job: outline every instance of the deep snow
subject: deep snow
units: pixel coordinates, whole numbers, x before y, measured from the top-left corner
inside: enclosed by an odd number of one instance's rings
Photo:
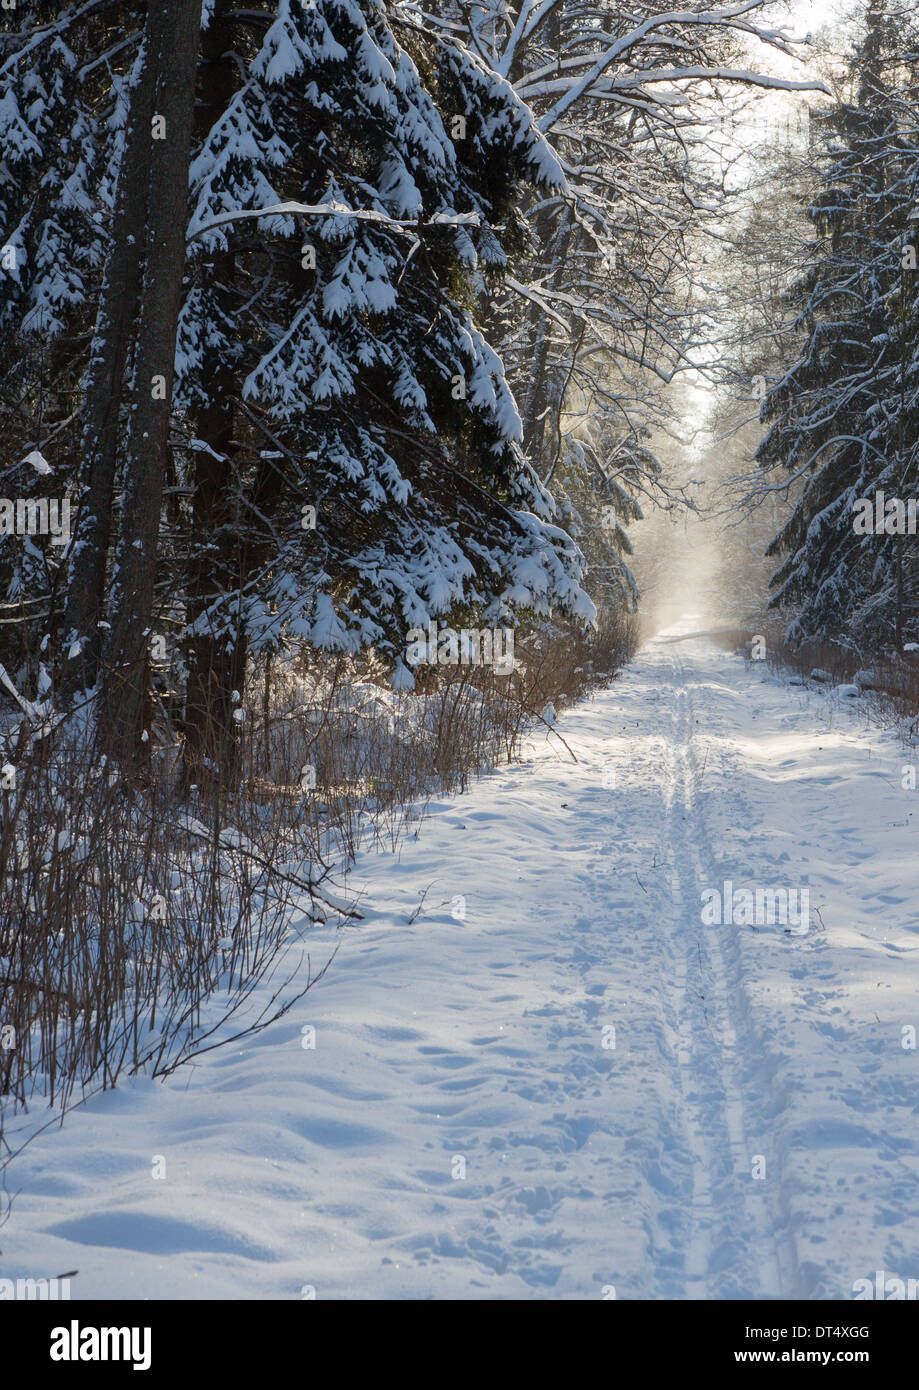
[[[892,734],[869,729],[859,702],[789,686],[763,669],[697,640],[651,642],[608,689],[558,722],[578,762],[543,728],[530,741],[524,763],[492,772],[461,798],[440,800],[398,854],[363,856],[348,886],[367,892],[367,923],[308,932],[314,970],[340,944],[333,966],[293,1014],[247,1043],[210,1053],[163,1084],[143,1080],[95,1097],[27,1147],[8,1175],[14,1210],[0,1233],[0,1276],[37,1278],[76,1269],[73,1298],[385,1297],[852,1298],[856,1279],[919,1278],[919,1063],[906,1029],[919,1026],[916,822],[919,794],[901,786],[907,755]],[[799,937],[776,925],[702,925],[701,893],[742,886],[809,888],[812,927]]]

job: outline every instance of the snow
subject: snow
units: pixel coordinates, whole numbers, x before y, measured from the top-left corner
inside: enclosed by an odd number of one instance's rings
[[[23,458],[22,462],[30,464],[37,472],[43,475],[50,474],[52,470],[50,466],[39,450],[32,450]]]
[[[241,210],[233,209],[211,219],[205,223],[198,218],[193,219],[187,237],[189,242],[231,222],[236,222],[255,217],[279,218],[294,214],[306,217],[340,217],[379,224],[385,227],[401,227],[410,228],[416,225],[415,219],[394,219],[376,209],[352,208],[335,199],[320,204],[306,204],[294,201],[274,202],[260,208]],[[478,226],[481,220],[479,213],[449,214],[441,212],[434,215],[431,220],[432,225]]]
[[[916,1147],[917,1052],[905,1045],[919,986],[915,804],[900,775],[912,756],[834,690],[793,686],[700,638],[652,641],[606,692],[558,717],[563,739],[537,725],[520,763],[485,776],[462,798],[433,800],[427,818],[394,854],[361,855],[348,888],[361,893],[364,923],[305,932],[314,974],[339,947],[331,968],[295,1011],[255,1037],[206,1054],[162,1084],[143,1079],[95,1097],[24,1149],[9,1177],[17,1198],[2,1235],[6,1274],[36,1276],[74,1268],[73,1297],[300,1298],[312,1287],[317,1297],[604,1298],[853,1298],[853,1283],[880,1270],[915,1276],[919,1239],[919,1158]],[[702,926],[701,894],[725,883],[808,888],[811,906],[806,936],[774,926]],[[692,618],[668,635],[693,632]]]

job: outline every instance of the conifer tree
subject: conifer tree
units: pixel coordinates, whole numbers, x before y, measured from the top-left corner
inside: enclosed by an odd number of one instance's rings
[[[874,650],[915,635],[919,606],[904,607],[902,536],[859,528],[857,500],[883,492],[897,500],[915,493],[917,479],[914,278],[910,278],[911,217],[915,194],[908,135],[910,52],[916,50],[906,17],[885,0],[871,0],[864,37],[851,60],[855,97],[827,113],[820,188],[809,210],[816,232],[809,269],[798,285],[799,325],[807,336],[803,353],[764,401],[762,417],[773,422],[756,455],[765,468],[780,466],[802,483],[798,505],[768,551],[787,556],[773,579],[775,605],[791,606],[795,614],[787,635],[792,642],[843,634]]]

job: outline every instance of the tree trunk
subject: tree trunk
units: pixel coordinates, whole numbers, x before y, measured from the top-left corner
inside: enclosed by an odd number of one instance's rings
[[[541,462],[545,439],[547,412],[552,403],[549,376],[550,327],[547,318],[539,309],[534,309],[533,326],[537,336],[537,341],[522,418],[524,433],[524,450],[542,476]],[[570,209],[566,208],[549,246],[548,254],[554,263],[550,284],[552,290],[558,289],[562,283],[575,226]]]
[[[227,450],[232,450],[231,431],[233,416],[229,384],[224,385],[213,406],[199,412],[196,425],[200,438],[223,456],[218,459],[211,452],[199,451],[195,456],[193,512],[196,551],[191,558],[186,619],[191,624],[202,618],[211,603],[242,583],[238,518],[234,514]],[[183,726],[185,782],[204,785],[214,778],[227,786],[235,770],[239,731],[233,719],[233,690],[242,691],[245,678],[244,633],[204,632],[192,637],[188,654],[189,669]],[[234,548],[230,538],[235,532],[238,541]]]
[[[143,707],[162,497],[168,449],[176,338],[183,278],[188,207],[188,177],[201,16],[200,0],[152,0],[148,13],[147,37],[156,78],[155,115],[163,120],[162,132],[152,129],[145,243],[146,251],[132,385],[121,518],[110,606],[110,625],[103,651],[101,726],[111,755],[126,767],[136,766],[142,752]]]
[[[243,585],[240,535],[234,500],[233,472],[236,383],[232,366],[214,356],[208,360],[205,387],[209,403],[197,413],[195,434],[215,452],[200,451],[195,454],[193,488],[193,549],[189,569],[186,616],[192,625],[220,595]],[[225,786],[233,780],[238,762],[240,726],[233,720],[233,691],[244,689],[246,650],[243,632],[231,636],[202,633],[191,640],[188,652],[188,676],[183,724],[184,784],[206,784],[215,777]],[[196,120],[197,135],[202,141],[230,103],[238,81],[233,56],[235,0],[218,0],[207,29],[203,34]],[[218,250],[212,253],[215,290],[222,313],[233,317],[232,288],[237,276],[235,252]]]
[[[74,542],[68,566],[64,620],[65,647],[61,679],[62,692],[69,697],[96,684],[102,639],[98,624],[103,615],[106,572],[112,529],[120,409],[139,298],[141,263],[150,173],[151,128],[156,80],[155,64],[147,41],[131,101],[118,180],[111,246],[105,268],[89,365],[82,447],[83,465],[86,489],[80,500]]]

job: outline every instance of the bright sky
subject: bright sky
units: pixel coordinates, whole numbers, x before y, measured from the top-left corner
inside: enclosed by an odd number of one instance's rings
[[[815,32],[825,25],[839,23],[855,10],[859,8],[858,0],[784,0],[784,3],[777,3],[774,12],[778,21],[784,16],[790,20],[791,26],[802,33]]]
[[[790,9],[796,23],[804,27],[805,31],[819,29],[823,24],[836,22],[852,5],[846,0],[791,0]]]
[[[749,43],[748,65],[753,70],[797,81],[821,79],[820,65],[816,60],[825,56],[825,50],[820,41],[820,31],[828,25],[837,26],[845,23],[846,17],[864,7],[858,0],[779,0],[770,10],[755,12],[750,18],[761,27],[771,27],[799,40],[810,34],[814,47],[798,46],[798,58],[788,57],[752,39]],[[821,99],[818,94],[800,94],[760,89],[741,112],[733,129],[738,144],[733,147],[734,164],[729,180],[736,188],[753,168],[741,149],[750,150],[763,143],[768,144],[776,137],[794,140],[795,122],[801,120],[798,137],[803,143],[807,130],[805,106]],[[688,435],[704,426],[712,403],[710,387],[693,372],[683,378],[682,387],[685,394],[684,421]],[[688,462],[708,446],[705,437],[698,435],[694,446],[687,447]],[[830,46],[840,52],[847,46],[841,33]]]

